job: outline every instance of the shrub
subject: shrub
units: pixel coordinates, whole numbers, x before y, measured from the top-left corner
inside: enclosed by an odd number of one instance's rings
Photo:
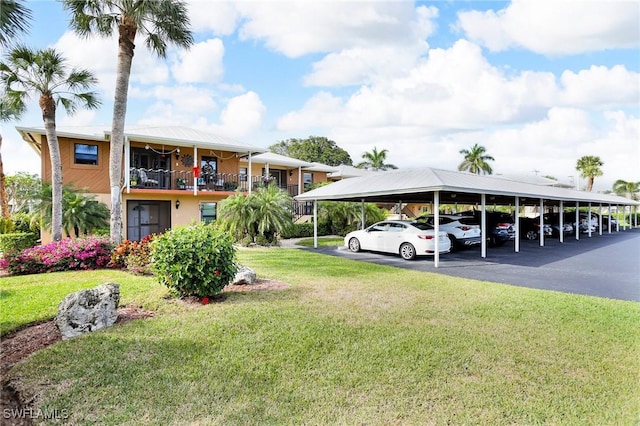
[[[37,243],[38,237],[35,233],[29,232],[16,232],[14,233],[0,234],[0,252],[5,253],[13,251],[18,251],[35,246]]]
[[[113,251],[109,265],[111,268],[125,269],[135,274],[142,275],[148,275],[152,274],[151,264],[150,243],[156,235],[148,235],[138,242],[126,240],[117,246]]]
[[[213,224],[200,223],[186,227],[175,228],[155,238],[151,244],[151,253],[153,261],[153,269],[160,283],[165,285],[180,296],[192,296],[201,297],[215,295],[234,279],[236,272],[234,240],[232,236]]]
[[[313,237],[314,233],[312,221],[307,223],[296,223],[290,228],[282,233],[281,236],[283,238],[302,238]],[[327,223],[323,221],[319,221],[318,226],[318,236],[330,235],[330,228]]]
[[[25,249],[21,251],[15,250],[5,253],[4,259],[0,262],[0,266],[6,268],[11,275],[31,274],[71,270],[82,270],[104,268],[109,264],[111,257],[112,245],[108,239],[91,237],[86,239],[66,239],[48,244]]]
[[[35,213],[15,213],[11,216],[14,226],[14,232],[31,232],[37,234],[39,239],[40,233],[40,218],[39,214]]]
[[[14,224],[12,220],[7,218],[1,217],[0,218],[0,234],[4,234],[13,232],[14,230]]]

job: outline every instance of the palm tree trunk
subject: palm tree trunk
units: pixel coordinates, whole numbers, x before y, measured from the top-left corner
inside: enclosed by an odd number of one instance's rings
[[[52,174],[52,237],[53,241],[60,241],[62,238],[62,166],[59,145],[56,133],[55,112],[55,103],[52,97],[43,95],[40,100],[40,105],[42,109],[45,131],[49,150]]]
[[[10,214],[7,196],[6,189],[6,185],[4,172],[2,159],[1,152],[0,155],[0,209],[2,213],[2,217],[8,219],[10,218]],[[2,136],[0,133],[0,151],[2,144]]]
[[[593,187],[594,179],[594,177],[590,176],[587,178],[587,182],[585,190],[587,192],[591,192]]]
[[[117,70],[110,150],[110,180],[111,200],[110,233],[111,242],[118,245],[122,240],[122,228],[123,228],[121,187],[123,178],[122,173],[123,166],[122,164],[124,144],[124,130],[126,115],[129,81],[132,61],[135,47],[134,42],[136,30],[135,25],[130,24],[125,16],[122,24],[119,25],[119,46]]]

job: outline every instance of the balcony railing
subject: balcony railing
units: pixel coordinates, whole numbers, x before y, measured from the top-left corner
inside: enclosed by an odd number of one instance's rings
[[[203,174],[195,178],[193,171],[175,171],[159,169],[130,168],[130,187],[136,189],[184,190],[193,190],[196,185],[199,191],[221,191],[232,192],[238,189],[246,191],[249,187],[246,175],[240,174],[219,173]],[[261,178],[257,177],[254,181],[259,182]]]

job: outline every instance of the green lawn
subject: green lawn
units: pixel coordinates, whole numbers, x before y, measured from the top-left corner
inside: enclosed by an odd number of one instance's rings
[[[37,353],[12,370],[26,394],[38,396],[36,404],[44,410],[67,410],[70,424],[253,424],[257,425],[396,424],[501,424],[624,425],[640,422],[638,391],[640,372],[640,304],[628,302],[534,290],[373,265],[298,250],[270,248],[239,251],[240,262],[255,269],[260,277],[282,280],[292,285],[289,290],[230,293],[222,303],[190,306],[163,298],[163,290],[145,278],[123,275],[113,280],[127,283],[130,300],[160,311],[155,317],[132,322],[59,343]],[[23,278],[1,279],[3,324],[14,312],[6,310]],[[90,273],[66,273],[60,282],[81,281]],[[59,274],[40,276],[53,286]],[[101,278],[87,287],[103,283]]]
[[[318,237],[318,247],[325,247],[340,246],[344,245],[344,238],[340,237]],[[306,247],[314,247],[314,238],[307,238],[301,239],[298,243],[298,245]]]

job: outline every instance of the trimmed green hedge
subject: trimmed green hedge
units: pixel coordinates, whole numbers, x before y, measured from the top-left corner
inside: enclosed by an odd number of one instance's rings
[[[5,253],[11,250],[21,250],[35,246],[37,243],[38,237],[36,234],[29,232],[20,232],[14,233],[0,234],[0,252]]]
[[[292,227],[282,233],[280,237],[284,239],[293,238],[298,238],[313,237],[313,223],[294,223]],[[321,236],[331,235],[330,230],[326,222],[318,222],[318,235]]]

